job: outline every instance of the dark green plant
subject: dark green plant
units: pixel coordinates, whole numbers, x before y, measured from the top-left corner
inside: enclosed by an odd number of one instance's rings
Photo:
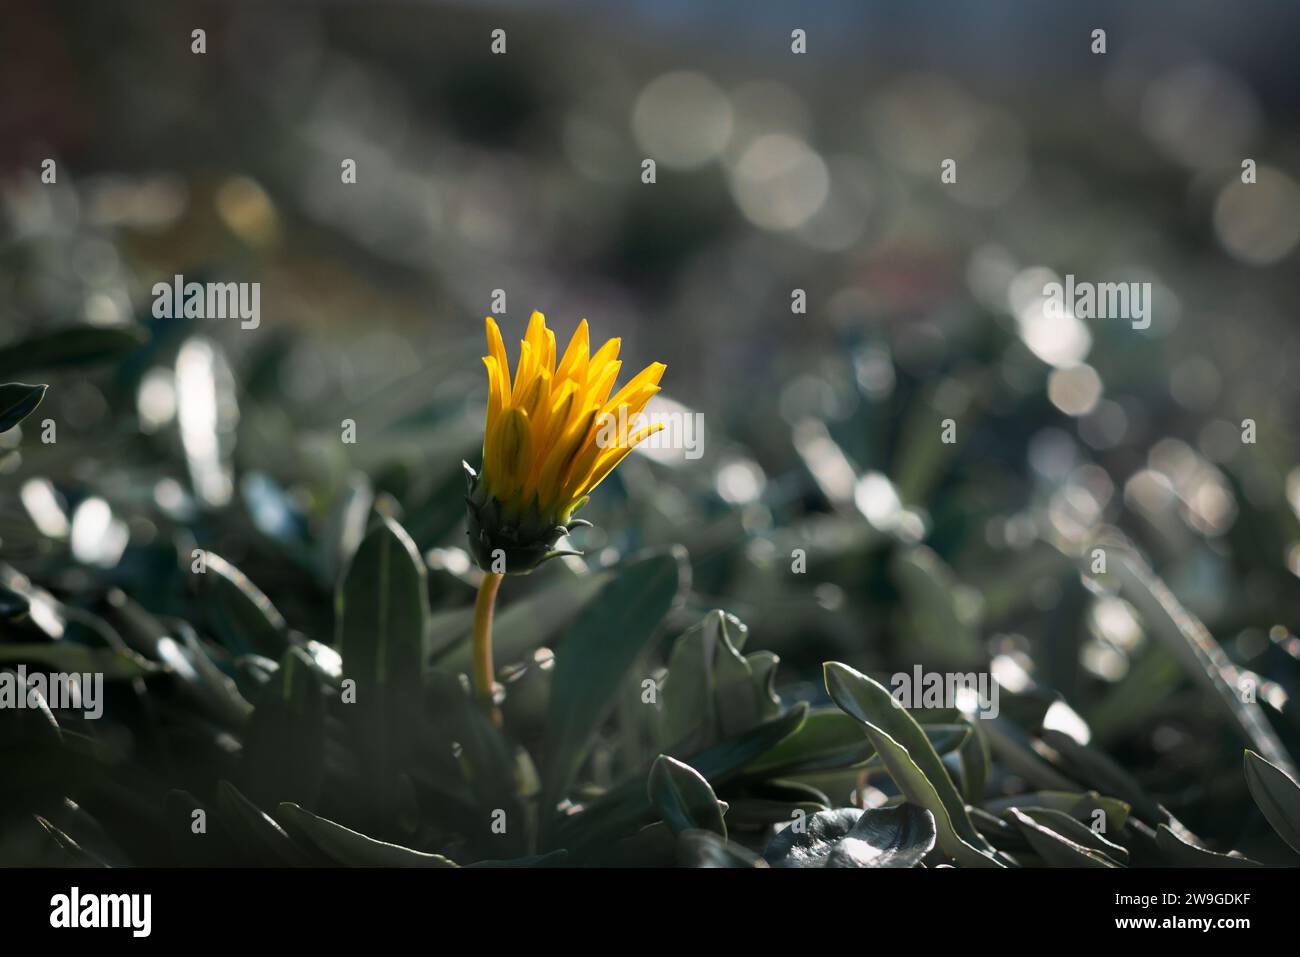
[[[967,867],[1293,864],[1300,847],[1300,791],[1291,775],[1286,726],[1267,705],[1235,694],[1240,670],[1113,529],[1038,553],[1038,563],[1066,583],[1083,567],[1104,594],[1122,597],[1153,641],[1146,653],[1183,667],[1199,700],[1218,701],[1222,733],[1247,746],[1242,783],[1280,840],[1252,833],[1248,856],[1181,823],[1136,771],[1098,744],[1085,719],[1032,674],[1003,690],[1001,714],[987,721],[955,710],[899,708],[885,685],[846,663],[826,663],[824,688],[787,681],[738,615],[709,607],[707,593],[735,594],[784,648],[826,627],[800,578],[754,552],[722,555],[718,541],[770,542],[778,557],[801,541],[822,582],[860,583],[845,619],[863,598],[890,611],[914,650],[877,657],[875,665],[919,659],[961,668],[985,654],[981,634],[1018,596],[998,597],[1013,569],[988,569],[981,587],[965,585],[904,517],[883,528],[831,498],[829,513],[791,516],[756,536],[685,476],[671,479],[696,502],[665,534],[656,496],[629,495],[601,524],[628,529],[630,546],[614,564],[551,562],[502,608],[495,624],[501,723],[478,706],[467,678],[476,571],[454,559],[462,509],[458,458],[474,431],[434,405],[375,444],[390,450],[359,470],[310,471],[301,444],[267,445],[271,403],[218,374],[187,384],[242,412],[239,431],[211,435],[206,459],[183,441],[136,435],[123,411],[107,474],[89,477],[68,465],[61,447],[26,442],[21,494],[4,501],[0,660],[4,667],[104,673],[105,717],[88,721],[72,708],[53,711],[19,685],[31,708],[0,707],[0,860],[7,864],[158,865],[897,867],[951,863]],[[130,396],[157,341],[87,329],[0,351],[0,356],[33,355],[32,370],[117,360],[120,393]],[[116,522],[149,521],[156,535],[113,554],[78,537],[79,507],[97,497]],[[34,410],[45,386],[0,385],[6,430]],[[1121,744],[1162,702],[1130,702],[1106,723],[1104,740]],[[115,474],[141,482],[173,477],[181,497],[136,496]],[[903,455],[912,489],[934,487],[940,466]],[[230,501],[202,502],[214,473],[239,491]],[[1107,548],[1110,571],[1093,577],[1086,566],[1095,542]],[[198,353],[220,369],[219,347],[207,342]],[[306,506],[282,482],[313,489]],[[804,608],[805,623],[779,623]]]

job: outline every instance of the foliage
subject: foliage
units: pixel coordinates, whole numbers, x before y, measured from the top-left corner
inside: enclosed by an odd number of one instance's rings
[[[1117,530],[1097,523],[1072,537],[1040,535],[1031,550],[974,562],[940,518],[923,546],[905,514],[925,504],[907,496],[886,522],[873,502],[858,510],[817,483],[823,462],[795,432],[818,502],[767,506],[768,523],[745,520],[758,505],[727,502],[690,469],[631,461],[592,533],[622,544],[611,562],[566,558],[506,584],[497,629],[502,727],[475,704],[464,677],[475,572],[464,554],[460,459],[474,441],[473,415],[439,396],[379,399],[361,422],[374,430],[343,457],[327,451],[332,410],[287,409],[260,383],[287,352],[248,356],[239,376],[214,341],[171,341],[158,325],[119,333],[72,329],[0,352],[12,374],[108,372],[117,415],[93,470],[26,432],[17,495],[4,498],[0,661],[6,669],[104,673],[104,717],[93,720],[20,689],[27,707],[0,707],[0,858],[5,864],[154,865],[905,867],[946,863],[981,867],[1295,864],[1300,847],[1300,791],[1291,768],[1297,728],[1285,696],[1237,694],[1247,673],[1292,689],[1300,679],[1294,647],[1276,641],[1247,662],[1232,660]],[[825,648],[885,677],[891,668],[991,666],[1001,683],[1001,713],[989,719],[950,709],[899,707],[886,684],[847,664],[827,662],[823,685],[805,680],[811,658]],[[1108,684],[1082,674],[1058,649],[1118,638],[1085,630],[1098,605],[1137,623],[1127,675]],[[142,433],[129,400],[158,366],[170,367],[177,396],[217,413]],[[903,448],[901,469],[911,490],[946,486],[946,501],[977,501],[978,476]],[[30,427],[46,386],[0,385],[4,428]],[[1213,733],[1153,762],[1148,730],[1194,723]],[[1038,618],[1059,645],[1005,643],[993,629]],[[1058,589],[1049,610],[1025,608],[1025,560]],[[1189,793],[1184,780],[1221,767],[1245,748],[1245,769]],[[894,487],[880,472],[854,476],[866,494]],[[772,646],[790,650],[797,672],[783,682]],[[1111,560],[1105,574],[1088,568],[1098,542]],[[938,548],[982,579],[964,584]],[[793,550],[803,548],[812,576],[790,570]],[[713,609],[713,594],[746,612]]]

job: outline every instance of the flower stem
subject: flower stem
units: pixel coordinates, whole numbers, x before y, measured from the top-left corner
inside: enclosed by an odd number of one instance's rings
[[[495,725],[500,726],[501,718],[493,699],[494,675],[492,643],[492,629],[494,606],[498,590],[504,574],[489,572],[484,575],[478,591],[475,608],[473,636],[473,682],[476,695]]]

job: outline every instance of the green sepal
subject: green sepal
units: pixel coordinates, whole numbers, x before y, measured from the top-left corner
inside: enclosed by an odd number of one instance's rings
[[[547,560],[564,555],[582,555],[580,552],[554,548],[558,541],[575,527],[591,527],[591,523],[581,520],[568,520],[567,516],[542,513],[535,501],[521,510],[514,508],[508,509],[490,493],[481,475],[466,463],[462,463],[467,476],[467,534],[470,552],[477,565],[485,572],[499,572],[504,568],[504,574],[527,574]]]

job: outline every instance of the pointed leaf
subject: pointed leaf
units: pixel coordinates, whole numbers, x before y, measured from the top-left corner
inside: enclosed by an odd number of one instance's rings
[[[1035,822],[1030,816],[1015,807],[1007,812],[1020,828],[1033,850],[1050,865],[1064,867],[1113,868],[1119,866],[1103,854],[1076,843],[1061,834]]]
[[[1003,866],[992,849],[971,823],[960,795],[921,727],[896,701],[885,687],[847,666],[836,662],[829,662],[824,665],[827,690],[836,704],[863,723],[866,733],[893,779],[908,800],[933,813],[938,833],[938,843],[945,853],[964,864],[989,867]]]
[[[582,813],[560,819],[557,823],[558,842],[567,846],[596,845],[628,832],[648,817],[652,808],[641,778],[634,778],[610,790],[594,801]],[[716,788],[739,775],[741,768],[798,730],[804,721],[808,710],[807,702],[800,702],[785,713],[733,739],[683,758]]]
[[[218,784],[218,805],[222,813],[222,819],[237,840],[257,863],[284,866],[303,866],[310,861],[295,844],[280,824],[254,804],[226,780]]]
[[[5,432],[17,425],[39,405],[45,394],[47,385],[10,384],[0,384],[0,434]]]
[[[1066,758],[1080,783],[1086,786],[1090,785],[1124,800],[1148,823],[1154,824],[1163,820],[1165,816],[1154,799],[1149,796],[1133,776],[1100,750],[1079,743],[1070,736],[1056,730],[1043,730],[1040,735],[1043,742]]]
[[[0,348],[0,376],[8,376],[15,373],[71,367],[119,358],[135,350],[147,340],[147,334],[142,327],[133,325],[99,326],[89,325],[77,325],[36,334]]]
[[[711,831],[701,830],[684,831],[678,836],[677,859],[679,866],[691,868],[762,868],[768,866],[767,862],[743,845],[728,841]]]
[[[685,763],[661,754],[652,765],[647,786],[648,795],[659,811],[664,820],[675,833],[691,830],[709,830],[726,839],[727,832],[721,807],[711,787],[700,773]]]
[[[453,861],[441,855],[424,852],[394,844],[377,840],[307,811],[296,803],[282,802],[277,807],[276,816],[295,833],[301,833],[331,859],[350,867],[453,868],[457,866]]]
[[[676,600],[684,579],[685,551],[676,548],[630,561],[578,615],[559,646],[547,722],[548,761],[544,772],[541,808],[545,827],[550,826],[554,807],[574,779],[600,724],[611,711],[617,690],[626,687],[623,679],[642,654],[655,631]]]
[[[244,790],[252,799],[269,805],[282,799],[293,798],[300,802],[314,803],[319,794],[324,775],[325,735],[325,703],[321,683],[310,655],[301,648],[293,647],[283,656],[275,676],[262,688],[244,738],[240,778]]]
[[[1190,843],[1177,836],[1172,829],[1162,823],[1157,828],[1157,846],[1172,865],[1186,867],[1226,867],[1230,868],[1257,867],[1263,866],[1258,862],[1242,856],[1217,853]]]
[[[852,767],[863,763],[875,753],[870,741],[865,739],[858,721],[838,708],[819,708],[809,712],[807,719],[796,732],[780,742],[745,769],[746,776],[788,776],[793,774]]]
[[[1043,808],[1061,811],[1076,820],[1092,826],[1097,810],[1103,811],[1108,832],[1114,833],[1122,829],[1127,822],[1131,809],[1127,803],[1111,797],[1104,797],[1096,792],[1081,793],[1053,791],[1040,791],[989,800],[982,805],[985,810],[995,814],[1001,813],[1011,808]]]
[[[1126,543],[1102,541],[1110,555],[1111,574],[1118,579],[1121,595],[1135,607],[1153,635],[1173,653],[1191,677],[1206,689],[1246,742],[1274,765],[1291,775],[1296,772],[1286,751],[1257,701],[1243,699],[1237,688],[1238,671],[1202,622],[1185,609],[1164,583],[1152,573],[1145,563]]]
[[[1057,833],[1076,844],[1102,854],[1121,865],[1127,865],[1129,856],[1127,849],[1108,840],[1091,827],[1087,826],[1064,812],[1055,809],[1027,807],[1021,811],[1036,823]]]
[[[363,539],[336,593],[336,645],[343,658],[344,677],[356,680],[358,699],[381,688],[404,686],[418,687],[424,635],[428,613],[425,589],[425,566],[412,540],[398,524],[384,515]]]
[[[1244,756],[1245,776],[1252,797],[1274,830],[1295,852],[1300,853],[1300,788],[1294,779],[1280,768],[1253,751],[1247,749]]]
[[[268,597],[237,568],[217,554],[210,552],[204,556],[205,572],[197,577],[211,627],[227,649],[236,654],[252,652],[278,659],[288,647],[287,624]]]

